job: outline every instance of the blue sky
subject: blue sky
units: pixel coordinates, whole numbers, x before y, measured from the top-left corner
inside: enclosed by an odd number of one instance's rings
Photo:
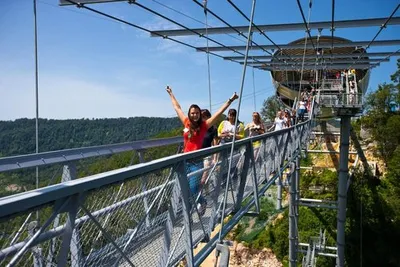
[[[165,88],[166,84],[172,87],[185,112],[190,104],[195,103],[208,109],[208,84],[206,55],[167,40],[151,38],[149,34],[76,7],[60,7],[57,0],[38,0],[39,98],[39,115],[43,118],[63,119],[72,118],[104,118],[148,116],[170,117],[175,115]],[[0,120],[11,120],[22,117],[35,118],[35,103],[33,17],[33,0],[0,0]],[[211,56],[212,103],[214,112],[234,91],[239,92],[243,66]],[[398,0],[336,0],[335,19],[357,19],[389,16],[397,4]],[[240,119],[248,122],[255,107],[259,110],[264,99],[274,94],[269,72],[256,70],[254,86],[250,67],[247,72],[243,95]],[[106,4],[96,4],[91,7],[153,30],[179,28],[171,23],[157,17],[134,5],[121,2]],[[267,24],[301,22],[302,18],[295,0],[285,0],[279,1],[257,0],[255,24]],[[208,7],[233,25],[248,25],[247,21],[224,0],[208,0]],[[190,0],[157,0],[204,23],[205,17],[202,9]],[[203,27],[200,23],[166,8],[151,0],[138,0],[142,4],[190,27]],[[370,81],[370,90],[375,89],[378,84],[389,80],[396,67],[395,57],[388,63],[382,63],[380,67],[373,69]],[[371,40],[380,28],[336,29],[335,35],[357,41]],[[314,0],[311,12],[311,21],[331,20],[331,1]],[[268,33],[277,44],[282,44],[304,37],[304,32]],[[379,35],[378,40],[400,38],[400,26],[389,26]],[[245,44],[243,40],[224,35],[209,37],[233,45]],[[197,46],[205,46],[205,40],[197,37],[182,37],[181,40]],[[251,1],[234,1],[246,14],[250,15]],[[368,52],[395,51],[400,47],[371,47]],[[210,15],[208,21],[211,26],[225,26]],[[257,35],[255,41],[260,44],[268,44],[267,39]],[[304,11],[308,15],[308,1],[302,0]],[[253,102],[254,87],[256,92],[256,106]],[[362,10],[356,10],[356,6],[362,6]],[[330,35],[325,29],[323,35]],[[226,52],[222,55],[234,55]],[[400,16],[399,10],[395,16]]]

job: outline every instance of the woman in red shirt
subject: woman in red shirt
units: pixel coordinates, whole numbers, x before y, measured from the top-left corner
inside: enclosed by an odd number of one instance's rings
[[[184,140],[184,152],[188,152],[195,151],[202,148],[203,139],[207,131],[214,123],[219,116],[229,107],[232,102],[238,98],[238,95],[235,93],[223,104],[217,112],[205,121],[202,120],[201,111],[200,107],[196,104],[192,104],[189,109],[187,117],[183,112],[170,87],[167,87],[167,91],[171,98],[172,103],[175,110],[179,118],[184,126],[183,134]]]
[[[172,104],[179,118],[184,126],[183,134],[184,140],[184,147],[183,151],[184,153],[198,150],[202,148],[204,138],[208,130],[215,122],[220,115],[229,107],[232,102],[238,98],[238,95],[235,93],[221,106],[217,112],[205,121],[202,120],[201,111],[200,107],[196,104],[192,104],[189,109],[186,117],[180,105],[173,94],[171,88],[167,86],[166,90],[170,96]],[[200,182],[202,174],[190,176],[189,183],[189,187],[192,194],[196,199],[200,188]],[[197,161],[196,160],[187,162],[186,170],[188,174],[203,168],[203,160]],[[201,215],[205,213],[206,203],[205,199],[200,194],[198,201],[198,209]]]

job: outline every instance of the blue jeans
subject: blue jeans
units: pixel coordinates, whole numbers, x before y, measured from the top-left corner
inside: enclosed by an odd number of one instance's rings
[[[199,173],[195,175],[188,178],[189,188],[194,199],[195,200],[200,190],[201,184],[202,173]],[[187,174],[194,172],[203,168],[203,161],[194,161],[190,162],[187,162],[186,166],[186,170]],[[205,200],[203,196],[201,194],[198,201],[198,203],[199,203],[203,204]]]

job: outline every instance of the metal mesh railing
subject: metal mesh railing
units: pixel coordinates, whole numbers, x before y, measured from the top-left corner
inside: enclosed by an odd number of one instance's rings
[[[177,264],[185,257],[186,262],[192,264],[201,254],[194,255],[194,248],[199,242],[209,240],[212,231],[221,219],[225,187],[228,187],[225,217],[233,211],[241,210],[245,198],[258,201],[258,191],[261,186],[271,186],[284,165],[298,152],[301,144],[305,142],[310,128],[310,120],[290,128],[239,141],[235,145],[232,163],[229,164],[230,144],[210,148],[192,153],[176,155],[154,161],[94,175],[79,179],[67,179],[75,176],[80,167],[69,163],[63,167],[63,179],[67,182],[0,199],[0,222],[1,236],[0,265],[8,264],[22,266],[54,266],[61,265],[84,266],[172,266]],[[229,165],[231,166],[229,185],[227,177]],[[206,250],[214,245],[211,242],[206,244]]]

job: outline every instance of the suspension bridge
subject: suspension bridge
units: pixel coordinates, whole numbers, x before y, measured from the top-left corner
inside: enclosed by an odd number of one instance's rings
[[[306,120],[285,129],[189,153],[173,155],[145,163],[144,156],[147,149],[171,145],[179,146],[183,141],[180,137],[56,151],[0,158],[0,172],[7,173],[24,169],[52,166],[62,170],[61,183],[6,197],[0,199],[0,224],[2,231],[0,257],[1,265],[16,266],[175,266],[182,262],[189,266],[199,266],[215,249],[220,257],[219,266],[227,266],[229,257],[228,248],[222,241],[243,216],[260,213],[259,199],[269,190],[277,190],[277,210],[282,209],[282,186],[289,186],[289,255],[290,267],[299,264],[298,253],[304,253],[303,266],[315,266],[317,255],[337,258],[337,266],[344,266],[346,199],[349,172],[348,163],[351,118],[363,112],[363,96],[367,88],[370,70],[391,57],[399,55],[399,51],[366,52],[372,46],[398,46],[400,40],[375,40],[387,26],[400,24],[400,17],[395,17],[399,4],[387,18],[336,21],[334,16],[335,4],[332,0],[332,21],[311,22],[305,16],[301,4],[297,1],[304,22],[290,24],[256,25],[254,21],[255,0],[249,18],[231,0],[227,2],[250,22],[248,26],[232,26],[204,4],[193,0],[206,14],[210,14],[224,23],[226,27],[190,28],[136,1],[127,1],[131,4],[177,25],[180,29],[154,31],[97,10],[90,5],[113,0],[87,0],[83,1],[61,0],[60,5],[72,5],[147,32],[154,37],[161,37],[212,55],[243,65],[241,94],[247,66],[271,72],[278,97],[287,107],[296,107],[305,86],[316,87],[316,94],[312,99]],[[340,151],[318,151],[330,153],[340,153],[339,183],[337,201],[300,198],[300,159],[304,153],[313,153],[307,149],[309,138],[321,130],[321,121],[328,118],[340,119]],[[323,234],[307,243],[300,243],[297,228],[299,206],[337,209],[337,246],[326,246]],[[128,151],[136,151],[141,161],[139,164],[85,177],[77,177],[77,171],[86,159],[94,159]],[[372,41],[352,41],[333,36],[336,28],[380,27]],[[277,44],[268,36],[268,32],[306,30],[305,38],[286,44]],[[210,37],[211,35],[236,33],[247,40],[246,46],[234,46],[223,44]],[[355,85],[352,89],[347,77],[339,82],[324,76],[327,72],[334,73],[343,68],[357,70],[351,75]],[[196,47],[173,37],[175,36],[199,36],[207,40],[207,47]],[[189,183],[192,177],[206,177],[199,194],[193,195],[189,189]],[[187,165],[193,162],[201,162],[206,158],[212,159],[212,164],[194,172],[187,172]],[[259,33],[272,44],[259,44],[252,39],[253,33]],[[259,50],[269,55],[249,55],[250,50]],[[217,52],[232,51],[237,56],[222,56]],[[331,36],[321,36],[322,29],[330,29]],[[197,205],[200,198],[206,203],[205,208]],[[358,155],[365,159],[362,150],[357,146]],[[220,227],[218,235],[211,235],[216,227]],[[215,47],[208,46],[208,40],[219,45]],[[311,35],[312,30],[320,32],[316,37]],[[205,243],[201,249],[195,250],[199,243]],[[316,79],[311,83],[304,82],[311,77]],[[313,6],[310,0],[309,12]]]

